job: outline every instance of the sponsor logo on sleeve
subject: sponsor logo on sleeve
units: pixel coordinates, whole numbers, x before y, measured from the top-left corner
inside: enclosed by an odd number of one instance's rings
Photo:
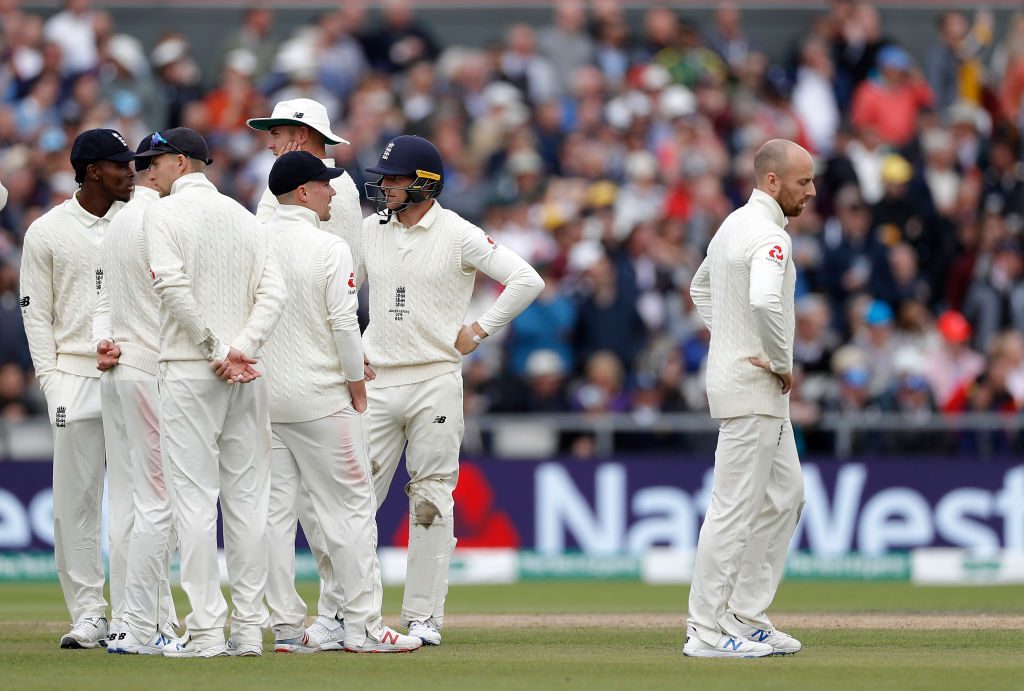
[[[780,267],[783,265],[784,258],[783,248],[779,245],[774,245],[769,251],[767,257],[768,261],[775,264]]]

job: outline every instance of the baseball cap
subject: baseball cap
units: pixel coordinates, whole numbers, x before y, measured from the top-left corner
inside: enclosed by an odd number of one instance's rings
[[[135,155],[128,147],[126,141],[120,133],[112,129],[91,129],[80,133],[73,142],[70,155],[70,160],[73,165],[88,162],[106,160],[120,162],[127,162],[132,161]]]
[[[209,155],[209,150],[205,139],[199,134],[190,128],[178,127],[161,132],[157,131],[150,135],[150,149],[141,153],[132,154],[136,157],[153,157],[167,153],[176,153],[193,159],[202,161],[209,165],[214,162]]]
[[[885,302],[879,300],[872,303],[868,309],[865,318],[866,323],[871,326],[890,324],[893,320],[894,316],[892,308]]]
[[[254,118],[247,120],[246,124],[251,128],[256,130],[267,131],[276,126],[294,126],[301,125],[306,126],[318,132],[325,137],[326,141],[331,144],[349,144],[350,142],[332,133],[326,107],[314,100],[305,98],[300,98],[278,102],[269,118]]]
[[[951,343],[963,343],[969,340],[971,336],[971,326],[964,316],[959,312],[953,310],[949,310],[940,315],[936,323],[938,331],[942,335],[944,339]]]
[[[878,52],[876,59],[877,65],[881,68],[890,68],[902,70],[909,70],[911,66],[911,60],[909,55],[905,50],[898,46],[894,45],[887,45]]]
[[[290,192],[309,181],[324,181],[339,177],[345,172],[342,168],[328,167],[317,157],[307,152],[301,151],[292,151],[277,158],[269,174],[269,190],[276,196]]]
[[[141,140],[136,149],[135,156],[135,168],[137,173],[147,169],[150,163],[150,158],[142,155],[151,149],[152,135],[148,135]]]

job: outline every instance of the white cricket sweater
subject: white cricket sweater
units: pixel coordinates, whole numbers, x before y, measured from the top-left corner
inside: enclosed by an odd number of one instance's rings
[[[789,395],[782,395],[779,381],[773,374],[749,363],[751,357],[767,359],[776,373],[791,372],[793,359],[795,270],[791,256],[791,239],[783,227],[786,222],[781,208],[773,198],[755,189],[747,204],[730,214],[712,239],[705,259],[696,273],[691,285],[691,295],[694,303],[711,332],[710,350],[707,365],[707,389],[711,415],[718,419],[757,414],[785,418],[789,416]]]
[[[478,269],[506,287],[493,305],[477,322],[489,336],[494,334],[516,317],[539,295],[545,284],[535,270],[514,252],[493,242],[483,231],[454,212],[441,208],[436,199],[419,223],[407,229],[394,216],[384,225],[376,213],[363,221],[361,265],[356,268],[357,277],[368,277],[370,322],[364,334],[364,353],[377,374],[369,386],[384,387],[415,383],[461,369],[461,356],[454,345],[467,313]]]
[[[302,422],[319,419],[340,411],[351,403],[347,380],[362,380],[362,354],[357,313],[358,301],[353,272],[351,253],[343,240],[321,230],[316,212],[297,205],[279,205],[265,226],[287,288],[288,300],[279,323],[267,341],[263,363],[269,384],[271,421],[285,423]],[[346,378],[335,334],[340,331],[347,332],[350,354],[354,361]]]
[[[348,245],[353,257],[359,257],[359,241],[363,220],[363,214],[360,202],[360,194],[351,176],[347,172],[329,182],[336,192],[331,202],[331,217],[327,222],[320,222],[320,228],[344,240]],[[260,200],[256,212],[257,221],[267,223],[279,205],[278,199],[267,188]],[[328,167],[334,167],[335,163],[333,158],[323,158],[323,163]]]
[[[202,172],[183,175],[173,183],[170,195],[151,204],[144,213],[144,231],[147,237],[154,289],[160,301],[160,361],[214,360],[225,356],[229,345],[252,357],[257,357],[279,318],[287,296],[283,280],[272,255],[266,231],[244,207],[218,191]]]
[[[105,231],[124,203],[114,202],[103,217],[95,217],[78,203],[77,194],[35,220],[26,231],[20,274],[21,304],[25,329],[36,374],[45,390],[48,376],[57,371],[88,377],[99,377],[92,337],[92,315],[103,280],[99,250]]]
[[[153,289],[143,224],[145,209],[160,198],[157,190],[137,185],[133,197],[117,215],[105,234],[100,252],[104,281],[93,316],[93,340],[95,346],[103,339],[117,344],[121,352],[119,364],[133,367],[155,376],[158,372],[159,348],[159,301]]]

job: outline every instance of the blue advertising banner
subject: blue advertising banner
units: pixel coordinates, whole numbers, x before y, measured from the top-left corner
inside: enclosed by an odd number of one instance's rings
[[[541,462],[463,461],[456,501],[456,531],[460,548],[503,547],[551,555],[570,551],[593,555],[642,554],[655,545],[692,551],[707,504],[713,475],[710,462],[633,460],[625,457],[608,463],[560,459]],[[872,556],[921,547],[952,546],[983,552],[1001,549],[1024,551],[1024,465],[975,463],[942,459],[910,461],[878,458],[846,463],[824,460],[804,462],[806,504],[793,546],[815,556],[834,556],[856,553]],[[48,463],[8,463],[0,465],[0,552],[46,551],[53,549],[51,467]],[[408,534],[407,501],[399,478],[378,515],[380,546],[405,546]]]

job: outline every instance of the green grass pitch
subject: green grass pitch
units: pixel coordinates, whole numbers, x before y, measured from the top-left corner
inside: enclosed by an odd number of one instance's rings
[[[534,582],[508,586],[452,587],[447,603],[452,625],[444,630],[444,645],[407,655],[380,656],[327,653],[312,656],[266,655],[262,658],[189,660],[107,655],[104,650],[62,651],[56,646],[68,623],[57,583],[0,584],[0,689],[215,689],[404,688],[497,691],[503,689],[872,689],[1024,689],[1024,631],[1018,625],[1024,615],[1024,587],[921,588],[899,583],[792,582],[784,584],[777,599],[778,617],[804,621],[804,627],[788,630],[804,642],[804,650],[796,656],[755,660],[693,660],[681,656],[687,588],[623,582]],[[385,592],[386,615],[393,622],[402,593],[389,587]],[[302,583],[300,590],[309,602],[315,602],[315,584]],[[843,626],[845,615],[862,617],[858,628]],[[514,625],[518,615],[534,615],[529,626]],[[998,616],[994,624],[977,624],[986,617]],[[931,625],[915,627],[913,622],[924,617]]]

